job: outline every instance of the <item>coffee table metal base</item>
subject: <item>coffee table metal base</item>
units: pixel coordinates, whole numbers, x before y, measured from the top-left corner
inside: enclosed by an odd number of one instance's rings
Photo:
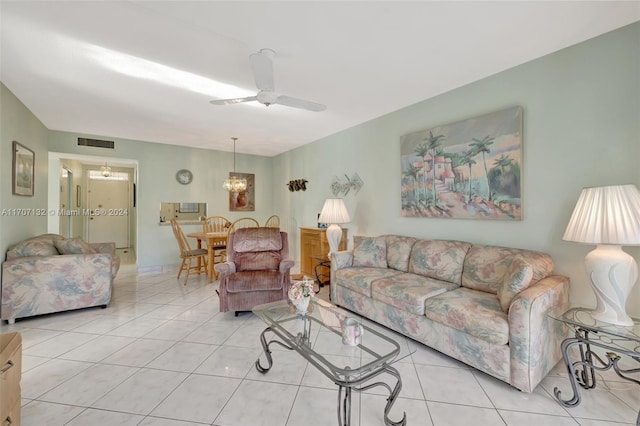
[[[394,368],[390,366],[386,366],[378,370],[354,380],[344,381],[339,381],[331,378],[338,387],[338,403],[337,413],[339,426],[351,426],[351,397],[352,391],[362,391],[379,386],[385,387],[389,392],[389,396],[384,411],[384,417],[385,425],[390,426],[406,426],[406,413],[403,413],[403,417],[400,421],[394,422],[388,416],[396,399],[401,391],[402,385],[401,377],[398,371]],[[260,339],[267,361],[268,366],[264,367],[260,364],[260,359],[256,360],[255,367],[261,373],[266,375],[273,365],[273,359],[270,344],[276,344],[290,350],[296,349],[278,340],[272,339],[268,341],[264,335],[268,332],[275,332],[271,327],[267,327],[260,335]],[[377,382],[371,383],[365,386],[360,386],[365,382],[384,373],[389,374],[397,379],[393,390],[387,383],[381,382]],[[305,328],[305,334],[308,332]]]

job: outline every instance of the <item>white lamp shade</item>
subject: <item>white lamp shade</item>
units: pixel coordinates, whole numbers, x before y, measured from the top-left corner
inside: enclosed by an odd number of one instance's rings
[[[623,185],[587,188],[583,189],[574,210],[562,240],[591,244],[640,245],[640,191],[633,185]]]
[[[343,201],[343,199],[337,198],[328,198],[325,202],[319,218],[319,222],[327,224],[338,224],[349,223],[350,219],[349,214]]]

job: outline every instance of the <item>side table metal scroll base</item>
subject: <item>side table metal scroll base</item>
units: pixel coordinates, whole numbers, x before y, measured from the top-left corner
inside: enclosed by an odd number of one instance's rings
[[[575,407],[581,403],[580,389],[578,385],[584,389],[592,389],[596,387],[596,371],[605,371],[611,369],[621,378],[640,385],[640,380],[629,375],[640,372],[640,367],[627,369],[620,367],[619,362],[622,356],[627,356],[640,363],[640,324],[636,321],[633,326],[626,327],[598,322],[591,317],[589,309],[574,308],[559,316],[552,317],[565,323],[573,328],[575,332],[575,337],[565,339],[561,345],[562,354],[567,370],[573,394],[569,399],[562,399],[560,388],[554,387],[554,395],[561,404],[567,407]],[[580,357],[578,361],[571,361],[571,351],[574,346],[578,346]],[[605,353],[604,357],[593,351],[592,347],[604,349]],[[636,420],[636,425],[640,426],[640,411]],[[632,350],[626,346],[633,346]]]

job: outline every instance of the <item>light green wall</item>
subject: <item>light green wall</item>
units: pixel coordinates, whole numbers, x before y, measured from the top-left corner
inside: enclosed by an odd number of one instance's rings
[[[137,249],[138,267],[142,270],[149,268],[175,264],[177,245],[169,225],[159,226],[160,202],[204,202],[208,204],[208,214],[225,216],[232,220],[245,216],[251,216],[262,222],[273,213],[272,192],[272,162],[270,158],[250,155],[236,154],[236,171],[244,173],[254,173],[256,185],[256,212],[230,212],[228,206],[228,193],[222,189],[222,183],[233,166],[233,153],[210,150],[187,148],[174,145],[161,144],[107,137],[87,135],[56,131],[51,131],[49,135],[49,149],[54,152],[100,156],[106,158],[112,157],[137,160],[138,164],[137,192],[138,196],[137,204],[138,224]],[[114,140],[115,150],[77,146],[77,137],[85,137]],[[174,177],[179,169],[190,169],[195,177],[190,185],[179,184]],[[184,225],[184,232],[193,232],[202,228],[196,225]]]
[[[31,212],[35,209],[47,209],[47,129],[2,83],[0,85],[0,212],[5,211],[0,217],[0,251],[3,260],[7,247],[12,243],[47,231],[47,225],[46,216],[36,216]],[[16,141],[35,152],[34,197],[12,195],[12,141]],[[25,214],[13,215],[12,209],[24,209]]]
[[[349,194],[345,200],[353,219],[348,226],[350,236],[391,233],[433,238],[456,239],[485,244],[494,244],[541,250],[550,253],[556,262],[556,272],[572,277],[571,301],[573,305],[595,305],[595,300],[582,267],[584,256],[593,247],[561,241],[561,237],[582,187],[634,182],[640,188],[640,67],[640,23],[621,29],[408,107],[272,158],[237,155],[237,171],[256,173],[257,195],[255,217],[263,220],[273,213],[280,214],[283,228],[289,232],[292,257],[298,260],[299,226],[314,226],[325,198],[331,196],[329,186],[333,177],[358,173],[366,184],[358,194]],[[523,221],[513,222],[407,218],[400,217],[400,159],[399,138],[404,134],[498,110],[514,104],[524,108]],[[47,142],[49,151],[135,159],[139,161],[139,265],[144,268],[175,263],[175,244],[169,228],[156,225],[160,201],[203,201],[209,203],[209,213],[238,217],[244,215],[228,213],[226,193],[219,187],[233,161],[232,154],[114,138],[117,148],[113,151],[76,147],[76,136],[92,136],[46,130],[29,111],[2,85],[2,151],[0,155],[2,182],[2,208],[46,206],[46,161],[39,161],[36,182],[36,198],[12,197],[10,189],[10,140],[29,140],[28,146],[36,151],[36,161],[46,158]],[[3,216],[0,228],[0,249],[4,252],[10,243],[46,231],[46,219],[32,218],[6,221]],[[175,182],[174,174],[180,167],[194,171],[194,183],[185,187]],[[289,192],[284,185],[291,179],[307,178],[308,191]],[[630,298],[629,311],[640,317],[640,285],[636,285]],[[640,264],[640,249],[627,246],[627,250]]]
[[[353,175],[356,171],[366,184],[357,195],[349,194],[344,198],[353,221],[348,226],[350,236],[390,233],[430,238],[457,239],[475,243],[501,245],[546,251],[554,257],[557,273],[569,275],[572,281],[571,300],[573,304],[595,306],[595,299],[582,266],[585,254],[594,247],[561,241],[564,230],[582,187],[632,183],[640,188],[640,23],[627,27],[555,53],[392,113],[275,157],[274,178],[281,181],[303,177],[310,181],[307,192],[275,193],[273,197],[291,213],[286,220],[295,241],[299,241],[298,226],[314,226],[324,199],[331,196],[330,183],[333,176]],[[413,218],[400,217],[400,136],[437,125],[458,121],[518,104],[524,108],[524,185],[523,204],[524,220],[516,222]],[[640,283],[630,296],[629,309],[640,317]],[[640,249],[626,246],[627,251],[640,263]]]

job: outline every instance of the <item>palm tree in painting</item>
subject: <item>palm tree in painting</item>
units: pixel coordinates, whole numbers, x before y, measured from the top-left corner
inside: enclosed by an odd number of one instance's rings
[[[483,139],[472,138],[471,149],[477,154],[475,155],[482,153],[483,162],[487,184],[488,194],[488,200],[491,201],[492,196],[491,189],[489,181],[485,154],[490,152],[489,145],[493,144],[495,139],[487,135]]]
[[[506,174],[506,168],[512,166],[513,164],[513,160],[504,154],[503,153],[500,157],[495,160],[494,161],[494,167],[496,167],[500,169],[502,175]]]
[[[425,145],[431,155],[432,163],[431,170],[432,168],[433,195],[434,205],[438,204],[437,203],[436,174],[435,160],[437,155],[442,152],[441,147],[445,137],[442,135],[434,136],[430,130],[429,132],[429,136],[423,140],[427,141]]]
[[[413,182],[413,189],[416,207],[418,205],[419,199],[419,193],[417,184],[418,178],[419,173],[420,175],[420,168],[416,167],[415,165],[411,163],[404,172],[403,175],[408,178]]]
[[[427,198],[427,181],[426,158],[426,154],[427,156],[429,150],[426,144],[422,144],[418,145],[414,151],[416,155],[422,158],[423,168],[423,176],[424,188],[425,202]]]
[[[460,160],[460,165],[467,165],[469,168],[469,182],[468,201],[470,204],[471,200],[471,193],[472,171],[472,166],[477,163],[473,158],[477,154],[472,149],[468,151],[462,151],[462,157]]]

